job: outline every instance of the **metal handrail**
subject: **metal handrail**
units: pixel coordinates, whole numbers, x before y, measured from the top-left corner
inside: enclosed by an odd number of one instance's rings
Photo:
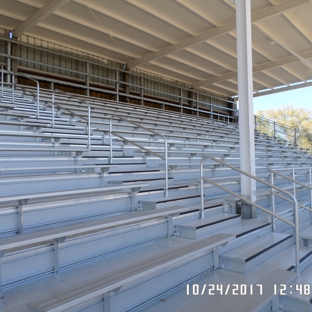
[[[86,121],[87,121],[88,127],[87,125],[88,131],[88,142],[87,147],[88,145],[88,150],[91,151],[91,107],[89,103],[85,102],[87,104],[88,110],[88,118],[86,119],[85,117],[78,114],[73,111],[63,107],[59,104],[55,104],[55,94],[56,92],[60,93],[67,94],[67,93],[57,89],[55,90],[53,90],[52,97],[52,127],[54,127],[54,115],[55,117],[54,110],[54,105],[55,105],[70,113],[72,115],[80,118]],[[70,97],[73,97],[79,100],[79,99],[73,96]]]
[[[109,127],[110,137],[110,163],[114,162],[113,161],[113,153],[112,146],[113,148],[112,138],[113,134],[116,135],[116,131],[113,131],[113,119],[119,119],[134,125],[139,128],[143,129],[155,135],[159,136],[164,140],[165,156],[166,157],[163,157],[157,153],[154,152],[146,148],[143,148],[143,149],[156,156],[164,160],[165,160],[165,189],[164,193],[165,197],[168,197],[168,149],[167,138],[165,135],[143,126],[140,124],[129,120],[121,116],[115,115],[113,115],[110,119]],[[130,140],[126,140],[130,143],[136,146],[138,146],[138,144]]]
[[[297,169],[292,169],[293,173],[293,178],[288,177],[283,174],[276,171],[277,170],[269,169],[271,173],[271,183],[274,182],[274,174],[278,175],[294,183],[294,189],[296,184],[297,184],[301,186],[310,190],[310,208],[308,208],[305,206],[299,203],[297,204],[301,207],[309,211],[310,212],[312,212],[312,194],[311,179],[312,181],[311,172],[312,174],[311,170],[312,168],[309,168],[309,185],[306,184],[294,179],[294,170],[296,170]],[[304,168],[299,168],[302,169]]]
[[[40,85],[39,81],[27,75],[11,71],[6,71],[7,74],[11,74],[13,76],[12,91],[12,102],[14,102],[14,96],[15,76],[20,76],[28,79],[32,81],[36,82],[37,86],[37,119],[39,119],[40,115],[39,109],[40,97]]]
[[[4,82],[4,67],[1,65],[0,64],[1,70],[1,99],[3,98],[3,94]]]
[[[264,180],[242,170],[238,168],[232,166],[214,157],[210,156],[206,156],[201,159],[200,165],[200,184],[201,206],[201,218],[204,218],[204,186],[203,181],[205,180],[210,183],[219,188],[241,199],[242,201],[247,203],[264,211],[269,214],[273,217],[277,218],[295,228],[295,259],[297,276],[300,277],[300,273],[299,264],[300,266],[299,257],[299,227],[298,206],[298,202],[295,196],[284,190]],[[295,222],[293,223],[287,220],[275,213],[275,207],[276,206],[272,207],[273,212],[250,200],[214,182],[209,179],[204,177],[203,173],[204,171],[203,164],[206,159],[210,159],[223,165],[229,168],[264,184],[271,187],[274,195],[281,196],[276,192],[274,192],[274,189],[287,195],[293,199],[291,200],[282,195],[282,197],[290,202],[294,203],[294,212]]]
[[[218,109],[226,111],[225,116],[221,113],[208,112],[207,110],[201,109],[195,109],[191,107],[185,107],[185,109],[194,111],[203,112],[215,116],[222,117],[227,118],[228,124],[230,120],[235,121],[237,117],[235,116],[231,116],[231,112],[236,112],[238,110],[216,104],[209,103],[195,99],[190,99],[196,104],[207,108],[205,104],[209,104],[209,107]],[[129,86],[138,87],[136,84],[128,82],[121,82],[115,79],[92,74],[70,69],[66,69],[66,71],[71,73],[83,75],[85,77],[92,77],[109,81],[113,83],[121,83]],[[0,56],[9,57],[12,59],[20,61],[27,61],[27,63],[31,63],[61,70],[65,68],[62,67],[31,60],[15,56],[9,56],[4,53],[0,53]],[[173,104],[163,101],[159,101],[152,99],[136,96],[133,94],[129,94],[125,93],[124,95],[131,98],[135,99],[139,99],[148,100],[157,103],[164,104],[170,106],[174,106],[183,109],[183,105],[178,105]],[[72,85],[81,88],[103,91],[103,89],[88,86],[84,86],[80,84],[71,83],[65,82],[67,83],[63,83],[67,85]],[[154,91],[162,94],[172,96],[178,99],[189,99],[188,97],[180,95],[168,93],[160,90],[156,90]],[[207,94],[196,91],[197,94],[202,95],[206,95],[213,99],[220,100],[227,103],[234,103],[234,102],[211,95],[207,95]],[[154,80],[151,78],[141,76],[132,72],[131,73],[127,72],[129,74],[145,79]],[[125,72],[121,69],[105,66],[106,68],[110,68],[118,72]],[[59,84],[63,82],[45,77],[41,79],[52,81],[57,81]],[[106,90],[107,93],[113,94],[117,94],[119,93],[110,90]],[[185,90],[189,90],[187,88],[175,86],[174,87]],[[143,90],[150,90],[146,87],[139,86]],[[33,75],[38,79],[42,78],[38,75]],[[87,63],[91,63],[93,62],[81,60]],[[39,73],[41,72],[37,71]]]

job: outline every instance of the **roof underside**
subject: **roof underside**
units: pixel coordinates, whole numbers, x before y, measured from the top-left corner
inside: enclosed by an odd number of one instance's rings
[[[228,0],[66,0],[0,0],[0,27],[13,30],[15,35],[27,34],[93,54],[127,64],[128,68],[140,68],[144,70],[185,82],[196,88],[200,87],[232,97],[238,93],[237,79],[235,6]],[[312,0],[251,0],[252,8],[253,63],[254,69],[254,91],[259,95],[305,86],[312,85]]]

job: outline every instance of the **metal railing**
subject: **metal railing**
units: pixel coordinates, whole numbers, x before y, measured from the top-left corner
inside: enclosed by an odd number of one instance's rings
[[[0,64],[1,70],[1,100],[3,97],[4,82],[4,67],[1,65]]]
[[[301,168],[281,169],[269,169],[271,173],[270,176],[271,180],[271,184],[275,185],[274,184],[274,175],[276,175],[280,176],[285,179],[291,181],[293,184],[292,188],[293,190],[293,194],[296,198],[297,197],[296,190],[296,185],[300,185],[301,187],[306,188],[309,190],[310,196],[310,209],[306,206],[299,203],[298,202],[298,206],[307,210],[311,213],[312,213],[312,189],[311,185],[312,181],[312,177],[311,172],[312,174],[312,168],[302,168],[301,166]],[[306,171],[308,169],[309,177],[309,182],[310,183],[306,184],[295,179],[296,175],[296,170],[304,170]],[[292,178],[289,177],[277,171],[281,171],[281,170],[285,171],[287,170],[291,170]]]
[[[110,138],[110,162],[112,165],[113,161],[113,135],[114,135],[144,150],[149,153],[154,155],[159,158],[165,161],[165,183],[164,196],[168,198],[168,187],[169,189],[168,182],[168,150],[167,137],[164,135],[149,128],[145,127],[138,123],[129,120],[121,116],[115,115],[113,115],[110,120],[109,126]],[[165,155],[164,157],[157,153],[145,147],[141,146],[141,145],[118,134],[117,131],[113,131],[113,120],[115,119],[122,120],[135,126],[151,133],[154,135],[161,137],[164,141],[164,147]]]
[[[210,156],[206,156],[201,159],[200,165],[200,185],[201,207],[201,218],[204,218],[204,181],[209,183],[236,197],[240,198],[243,202],[260,209],[265,212],[272,216],[272,222],[276,218],[294,227],[295,231],[295,266],[298,278],[300,277],[300,273],[299,246],[299,227],[298,206],[298,202],[295,196],[288,192],[262,179],[252,175],[238,168],[232,166],[214,157]],[[284,199],[294,204],[294,208],[293,211],[295,222],[293,223],[282,217],[277,214],[275,210],[275,205],[273,206],[271,211],[239,194],[238,194],[219,184],[215,182],[210,179],[204,177],[204,169],[203,164],[206,159],[210,159],[222,165],[240,173],[248,177],[264,184],[271,188],[271,193]],[[281,192],[292,198],[292,200],[278,193]]]
[[[37,79],[79,88],[85,89],[87,94],[90,94],[90,91],[104,92],[115,96],[118,102],[120,95],[134,100],[138,100],[142,103],[145,101],[157,104],[179,108],[183,113],[183,109],[194,112],[198,115],[201,112],[217,118],[218,120],[223,118],[228,122],[232,121],[236,123],[236,109],[228,107],[227,106],[233,105],[233,101],[210,94],[206,94],[197,90],[192,90],[195,96],[190,97],[186,94],[191,90],[189,88],[172,84],[150,77],[143,76],[137,73],[117,68],[102,64],[95,63],[91,61],[75,57],[68,55],[60,54],[66,58],[81,62],[82,68],[87,68],[92,64],[115,73],[109,76],[103,76],[90,73],[86,70],[74,69],[50,64],[42,61],[32,60],[28,58],[9,55],[5,53],[0,53],[0,56],[16,61],[20,63],[30,64],[34,67],[42,67],[49,68],[52,72],[59,71],[61,77],[67,77],[72,80],[75,79],[77,83],[69,81],[63,81],[46,77],[49,71],[43,71],[29,67],[34,73],[33,77]],[[121,74],[130,75],[133,81],[140,80],[149,82],[153,81],[157,84],[163,84],[174,89],[176,92],[167,92],[158,88],[150,89],[148,82],[146,85],[120,80],[115,77],[121,77]],[[199,96],[210,98],[224,103],[219,105],[208,101],[198,100]],[[130,88],[131,93],[126,91],[120,93],[119,88],[121,85]],[[59,52],[43,49],[48,52],[57,55]],[[82,79],[74,78],[70,75],[82,76]],[[25,46],[25,43],[20,42],[16,42],[17,45]],[[110,87],[104,89],[99,86],[106,86]],[[167,103],[170,101],[176,102],[180,104],[171,103]],[[100,80],[104,81],[100,83],[94,82]],[[115,84],[116,90],[111,89]],[[41,50],[39,47],[31,47]],[[139,93],[140,96],[134,94]],[[5,40],[2,37],[0,40]],[[25,69],[27,70],[28,64]],[[63,76],[61,73],[65,73]],[[139,92],[136,92],[137,88]],[[156,99],[158,96],[159,100]]]
[[[40,118],[39,108],[40,104],[40,86],[39,81],[35,79],[30,76],[12,71],[5,71],[3,66],[1,64],[1,98],[3,98],[4,80],[4,73],[5,73],[12,76],[13,78],[12,83],[5,83],[12,86],[12,103],[14,103],[15,99],[15,78],[16,76],[20,76],[28,79],[32,81],[36,82],[37,96],[36,94],[37,112],[37,118]]]
[[[254,128],[255,130],[270,136],[275,139],[279,139],[283,140],[287,142],[291,145],[295,147],[304,148],[312,152],[312,142],[311,144],[312,137],[312,133],[302,131],[296,128],[293,128],[284,124],[282,124],[273,120],[258,116],[254,115]],[[310,140],[304,139],[306,140],[303,143],[304,138],[310,138]]]

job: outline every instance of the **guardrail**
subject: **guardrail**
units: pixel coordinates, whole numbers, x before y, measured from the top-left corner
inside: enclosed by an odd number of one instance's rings
[[[206,94],[197,90],[191,90],[197,96],[188,97],[187,93],[191,89],[167,83],[163,81],[144,76],[137,73],[119,68],[111,67],[107,65],[95,63],[91,61],[63,54],[53,51],[32,46],[33,49],[43,50],[53,54],[60,55],[67,58],[72,59],[81,63],[82,68],[87,68],[91,65],[95,65],[106,70],[115,72],[109,77],[97,75],[88,72],[88,70],[82,70],[67,68],[21,57],[9,55],[5,53],[0,53],[0,56],[26,64],[32,64],[30,70],[35,73],[31,76],[39,80],[71,86],[86,90],[87,95],[92,91],[104,92],[116,96],[116,100],[119,101],[119,97],[122,96],[135,100],[139,100],[142,104],[145,101],[157,104],[179,108],[182,113],[183,109],[194,112],[198,115],[202,112],[218,119],[224,118],[228,122],[237,120],[236,114],[237,110],[229,107],[211,103],[207,101],[199,100],[198,97],[202,96],[222,102],[231,106],[234,102],[228,99],[215,96],[211,94]],[[170,93],[160,89],[155,89],[136,83],[119,80],[122,74],[130,75],[134,81],[142,79],[155,84],[160,83],[173,88],[181,90],[180,95],[175,92]],[[36,66],[42,66],[65,73],[62,77],[77,81],[77,83],[69,81],[63,81],[47,77],[48,72],[32,69]],[[132,89],[131,92],[120,92],[118,88],[122,85]],[[94,85],[106,85],[110,88],[103,89]],[[78,75],[83,77],[83,79],[73,78],[71,75]],[[28,46],[27,44],[20,42],[14,43],[23,46]],[[178,102],[180,104],[168,103],[170,101]],[[115,86],[117,91],[112,90],[111,86]],[[190,100],[193,104],[190,106],[187,104]],[[95,83],[99,80],[105,81],[101,83]],[[224,113],[220,113],[214,110],[222,111]],[[135,93],[141,94],[140,96],[133,94]],[[153,98],[158,96],[160,100]],[[205,111],[204,107],[210,109]],[[28,65],[24,68],[27,70]],[[90,83],[94,83],[93,87]],[[139,88],[139,92],[135,91]],[[2,37],[0,40],[5,40]],[[191,107],[196,105],[196,108]],[[66,76],[67,73],[71,74]]]
[[[135,122],[127,120],[127,119],[121,116],[115,115],[113,115],[110,120],[109,126],[110,136],[110,163],[113,163],[113,153],[112,149],[113,145],[112,138],[113,135],[117,136],[122,139],[148,152],[165,161],[165,185],[164,196],[168,198],[168,187],[169,189],[168,182],[168,147],[167,140],[166,136]],[[144,147],[139,144],[127,139],[120,135],[115,131],[113,131],[113,119],[119,119],[134,125],[135,126],[149,132],[153,134],[161,137],[164,141],[165,157],[164,157],[157,153],[152,151],[148,148]]]
[[[295,147],[304,148],[312,152],[312,142],[309,148],[304,147],[301,141],[303,137],[312,137],[312,133],[307,132],[294,128],[288,126],[272,120],[260,116],[254,115],[254,128],[255,130],[270,136],[275,139],[281,139],[287,141],[291,145]],[[307,141],[305,144],[309,143]]]
[[[278,175],[282,177],[287,180],[291,181],[293,184],[293,194],[296,198],[296,185],[300,185],[301,187],[306,188],[310,191],[310,208],[307,207],[299,203],[297,204],[302,208],[303,208],[311,213],[312,213],[312,186],[311,188],[312,178],[311,174],[312,172],[312,168],[290,168],[292,169],[270,169],[271,174],[270,175],[271,180],[271,184],[274,184],[274,175]],[[309,181],[308,185],[299,181],[295,179],[295,171],[298,170],[304,170],[306,171],[308,169],[309,175]],[[291,170],[292,174],[292,178],[289,177],[279,172],[277,172],[281,170]],[[272,199],[274,202],[274,197]]]
[[[232,166],[214,157],[210,156],[206,156],[201,159],[200,165],[200,184],[201,206],[201,218],[204,218],[204,181],[209,183],[236,197],[240,198],[243,202],[260,209],[265,212],[272,216],[272,222],[276,218],[294,227],[295,231],[295,266],[298,278],[300,277],[300,273],[299,246],[299,227],[298,206],[298,202],[295,196],[284,190],[264,180],[250,174],[238,168]],[[271,188],[271,194],[282,197],[284,199],[294,204],[294,208],[293,212],[294,214],[295,222],[293,223],[282,217],[277,214],[275,210],[275,204],[272,208],[272,213],[271,211],[239,194],[238,194],[219,184],[215,182],[210,179],[204,177],[204,169],[203,164],[206,159],[210,159],[220,164],[240,173],[264,184]],[[292,198],[292,200],[278,193],[281,192]]]

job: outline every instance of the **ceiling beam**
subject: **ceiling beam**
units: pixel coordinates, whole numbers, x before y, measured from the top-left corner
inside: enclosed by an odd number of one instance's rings
[[[130,61],[127,65],[128,69],[133,68],[145,63],[156,59],[172,53],[200,43],[217,36],[225,34],[232,30],[236,29],[236,21],[234,20],[220,27],[213,28],[206,31],[196,36],[188,38],[180,42],[166,47],[158,51],[149,53],[142,57],[138,59]],[[254,22],[280,14],[288,10],[299,6],[307,3],[312,0],[292,0],[275,6],[273,6],[268,8],[252,14],[252,22]]]
[[[308,61],[304,58],[299,55],[289,48],[279,40],[268,32],[268,31],[263,28],[265,27],[259,26],[261,25],[255,23],[254,26],[266,36],[272,40],[281,47],[288,52],[299,59],[304,65],[311,69],[312,69],[312,63]]]
[[[66,4],[72,0],[54,0],[47,2],[49,3],[37,11],[13,30],[14,37],[18,37],[22,35],[24,33],[28,31],[45,19],[55,11],[59,9]]]
[[[253,71],[254,73],[259,72],[270,69],[289,64],[299,61],[297,57],[295,56],[290,56],[279,60],[266,62],[260,65],[255,66],[253,67]],[[219,82],[237,77],[237,73],[236,71],[234,72],[230,72],[226,74],[216,77],[214,77],[201,81],[194,82],[192,85],[193,88],[198,88],[204,86],[205,86]],[[300,54],[301,57],[305,59],[310,58],[312,57],[312,50],[311,50],[304,53]]]
[[[266,95],[273,94],[281,92],[293,90],[302,88],[306,87],[310,87],[312,86],[312,82],[307,82],[305,83],[293,85],[288,85],[287,87],[281,88],[277,88],[269,90],[262,92],[260,92],[254,93],[253,97],[257,97]]]

